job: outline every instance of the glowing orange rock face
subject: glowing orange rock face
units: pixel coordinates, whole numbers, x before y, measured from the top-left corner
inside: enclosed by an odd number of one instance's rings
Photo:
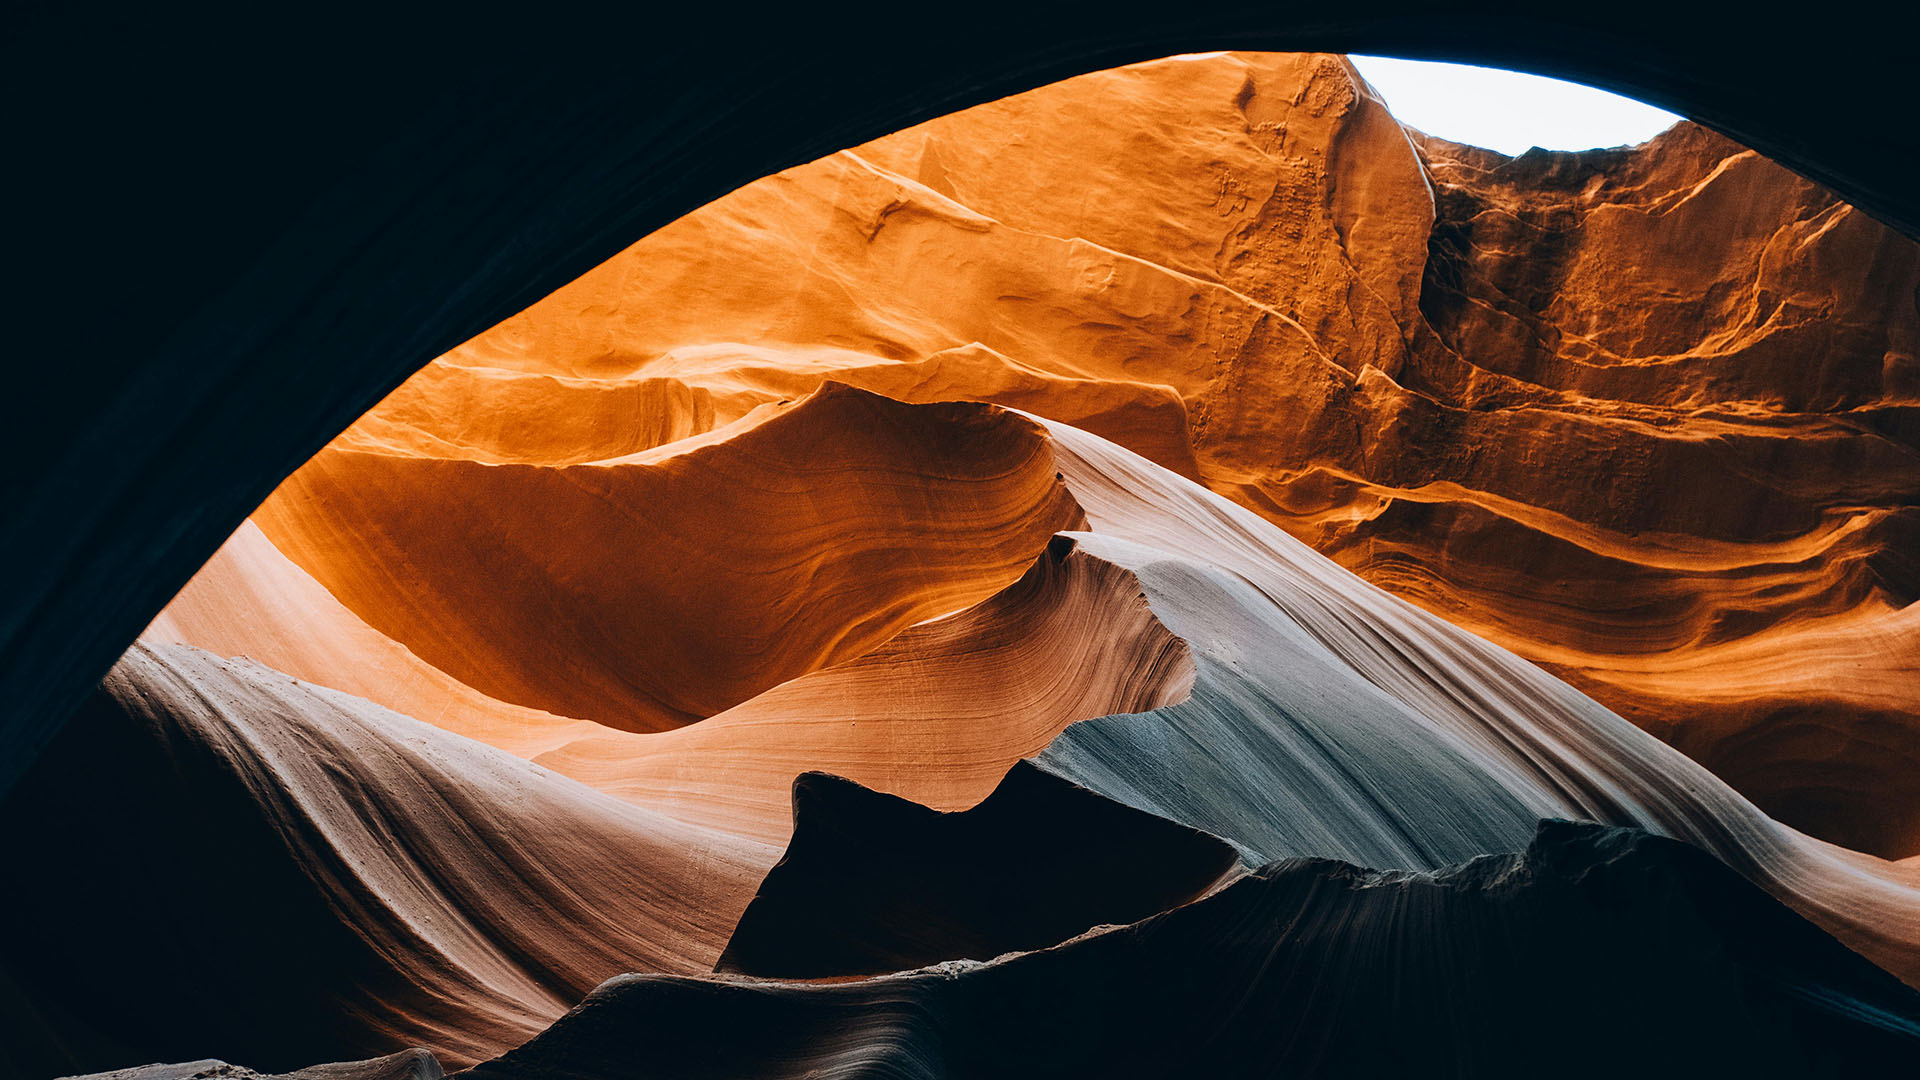
[[[1764,806],[1817,833],[1895,857],[1920,852],[1920,755],[1920,648],[1897,614],[1920,595],[1920,463],[1905,413],[1920,399],[1917,247],[1753,153],[1685,123],[1640,149],[1505,158],[1407,132],[1338,57],[1209,55],[1099,73],[943,118],[755,183],[680,220],[427,369],[288,484],[258,518],[271,536],[361,615],[473,684],[517,703],[640,729],[687,722],[741,699],[723,676],[701,691],[686,669],[715,662],[711,639],[641,695],[570,673],[565,690],[536,685],[555,656],[471,656],[473,627],[444,613],[411,616],[351,567],[392,562],[341,538],[377,535],[436,490],[517,502],[520,480],[461,462],[555,466],[628,453],[838,380],[911,402],[971,398],[1023,408],[1112,438],[1253,508],[1355,571],[1550,668],[1731,778]],[[380,579],[412,593],[458,550],[415,547],[413,577]],[[555,645],[576,666],[597,650]],[[579,527],[548,507],[543,523]]]
[[[462,458],[330,447],[288,481],[255,519],[270,539],[365,620],[454,677],[498,699],[630,730],[661,730],[709,716],[791,677],[860,653],[911,624],[967,606],[1018,578],[1050,535],[1076,523],[1077,510],[1056,485],[1045,443],[1032,423],[1003,412],[956,408],[908,417],[905,407],[867,395],[842,392],[820,397],[804,412],[772,408],[713,435],[627,456],[571,465],[490,464]]]
[[[354,972],[310,971],[286,987],[317,987],[346,1005],[349,1044],[370,1053],[415,1040],[460,1063],[503,1051],[553,1019],[595,979],[621,970],[686,971],[724,956],[720,935],[747,909],[752,882],[771,874],[794,822],[781,798],[804,773],[823,769],[923,804],[917,820],[940,832],[941,810],[996,820],[1024,801],[1006,792],[1008,770],[1039,769],[1055,791],[1035,813],[1085,811],[1149,835],[1176,826],[1233,841],[1244,866],[1307,852],[1387,867],[1430,869],[1521,846],[1540,817],[1585,818],[1657,831],[1701,846],[1864,956],[1911,983],[1920,980],[1920,881],[1908,868],[1811,839],[1771,819],[1703,769],[1528,663],[1372,587],[1246,509],[1102,438],[983,405],[904,406],[832,386],[788,407],[788,418],[892,417],[898,433],[930,435],[959,423],[1036,438],[1050,490],[1077,528],[1044,541],[1022,578],[974,606],[909,628],[853,659],[811,671],[715,716],[667,732],[633,733],[493,702],[379,637],[254,532],[243,533],[149,634],[217,643],[249,639],[300,677],[336,680],[433,717],[435,729],[246,661],[222,662],[197,649],[154,643],[131,652],[53,762],[85,768],[91,740],[110,732],[134,761],[211,760],[205,768],[147,767],[120,792],[162,836],[162,858],[197,865],[227,854],[227,842],[187,827],[217,790],[253,864],[275,867],[289,905],[321,901],[376,951]],[[1093,859],[1085,889],[1057,880],[986,938],[935,938],[914,947],[972,950],[1072,933],[1136,902],[1181,903],[1220,869],[1208,840],[1194,874],[1167,881],[1153,860]],[[0,814],[0,828],[31,833],[43,812],[72,813],[107,832],[125,811],[60,776],[37,775],[24,816]],[[907,492],[932,489],[923,456],[868,471]],[[722,448],[755,433],[812,438],[814,427],[767,422],[694,442]],[[977,850],[982,873],[1013,872],[1024,858]],[[902,879],[897,916],[910,931],[920,885]],[[144,972],[154,963],[123,935],[106,945]],[[39,922],[60,925],[66,906],[32,891]],[[873,861],[871,849],[837,849],[829,827],[828,859]],[[415,948],[405,926],[452,927]],[[607,937],[608,919],[645,927],[632,938]],[[221,1011],[182,1005],[197,1024],[217,1024]],[[221,603],[258,605],[223,626]],[[205,948],[244,948],[224,929]],[[376,671],[341,666],[358,649]],[[783,522],[766,519],[747,530],[781,534]],[[592,896],[570,884],[576,874],[594,878]]]

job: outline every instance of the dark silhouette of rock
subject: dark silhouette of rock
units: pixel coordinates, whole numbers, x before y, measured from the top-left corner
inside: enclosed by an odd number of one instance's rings
[[[1275,863],[1201,901],[1127,927],[1105,930],[1041,952],[835,985],[631,975],[610,981],[538,1039],[464,1074],[479,1080],[591,1080],[602,1077],[774,1077],[846,1072],[894,1077],[1275,1075],[1340,1077],[1712,1075],[1861,1077],[1904,1068],[1920,1045],[1920,995],[1843,948],[1698,849],[1635,831],[1550,821],[1523,854],[1489,856],[1431,873],[1385,873],[1316,858]]]
[[[409,1049],[375,1059],[314,1065],[279,1074],[267,1074],[213,1059],[174,1064],[147,1065],[71,1078],[67,1080],[441,1080],[446,1075],[432,1054],[422,1049]]]
[[[1130,923],[1192,900],[1217,882],[1239,862],[1234,847],[1192,829],[1125,807],[1022,763],[1016,765],[993,793],[973,809],[945,814],[823,773],[807,773],[794,781],[794,837],[743,915],[715,970],[766,977],[809,978],[902,971],[949,959],[981,959],[1053,945],[1101,924]]]

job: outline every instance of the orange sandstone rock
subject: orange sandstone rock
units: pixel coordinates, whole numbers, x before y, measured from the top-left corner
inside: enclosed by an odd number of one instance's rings
[[[1077,510],[1056,483],[1044,438],[1031,422],[998,410],[962,405],[917,411],[847,388],[828,387],[799,407],[772,406],[709,436],[585,464],[496,464],[416,449],[394,452],[332,447],[288,480],[254,519],[269,538],[360,617],[451,676],[501,701],[636,731],[666,729],[707,717],[793,676],[860,654],[912,623],[966,606],[1018,578],[1053,533],[1076,523]]]
[[[1408,132],[1337,56],[1210,54],[1096,73],[940,119],[751,184],[656,233],[539,304],[452,352],[342,438],[335,449],[416,443],[474,461],[566,462],[730,420],[835,379],[912,402],[971,397],[1015,406],[1109,437],[1256,510],[1357,573],[1550,668],[1713,767],[1788,821],[1859,848],[1901,857],[1920,850],[1920,691],[1902,615],[1920,594],[1920,442],[1910,418],[1920,399],[1920,248],[1794,174],[1686,123],[1639,148],[1505,157]],[[521,674],[484,676],[390,617],[291,532],[349,507],[344,497],[291,507],[342,458],[331,450],[267,505],[260,519],[293,556],[382,628],[504,698],[576,716],[620,696],[611,690],[558,696]],[[677,723],[730,703],[724,694],[669,702],[646,721],[591,717],[626,727]],[[560,402],[583,418],[578,450],[555,445]],[[378,486],[414,492],[444,487],[425,472]],[[606,418],[637,408],[624,434]]]

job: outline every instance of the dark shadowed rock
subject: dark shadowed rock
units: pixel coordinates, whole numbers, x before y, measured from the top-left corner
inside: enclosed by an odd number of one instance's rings
[[[446,1075],[437,1060],[428,1050],[413,1048],[375,1059],[315,1065],[285,1073],[264,1073],[213,1059],[173,1064],[152,1064],[72,1077],[66,1080],[439,1080]]]
[[[983,964],[955,963],[907,974],[832,985],[642,976],[615,978],[530,1044],[463,1074],[478,1080],[845,1075],[908,1077],[1273,1075],[1278,1076],[1873,1076],[1920,1053],[1920,997],[1695,848],[1633,830],[1546,821],[1525,853],[1485,857],[1433,873],[1375,872],[1328,860],[1285,860],[1176,911],[1049,949]]]
[[[1235,848],[1211,836],[1106,799],[1021,762],[992,794],[972,810],[947,814],[822,773],[804,774],[794,782],[795,834],[785,856],[763,882],[718,963],[717,970],[762,976],[804,978],[900,971],[948,959],[980,959],[1052,945],[1100,924],[1130,923],[1194,899],[1237,865]]]

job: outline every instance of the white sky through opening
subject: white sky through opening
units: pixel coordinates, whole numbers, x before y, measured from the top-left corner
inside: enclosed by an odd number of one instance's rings
[[[1350,60],[1403,123],[1444,140],[1488,148],[1514,157],[1534,146],[1557,150],[1575,150],[1637,144],[1653,137],[1682,118],[1646,104],[1587,86],[1529,74],[1466,65],[1355,55]]]

